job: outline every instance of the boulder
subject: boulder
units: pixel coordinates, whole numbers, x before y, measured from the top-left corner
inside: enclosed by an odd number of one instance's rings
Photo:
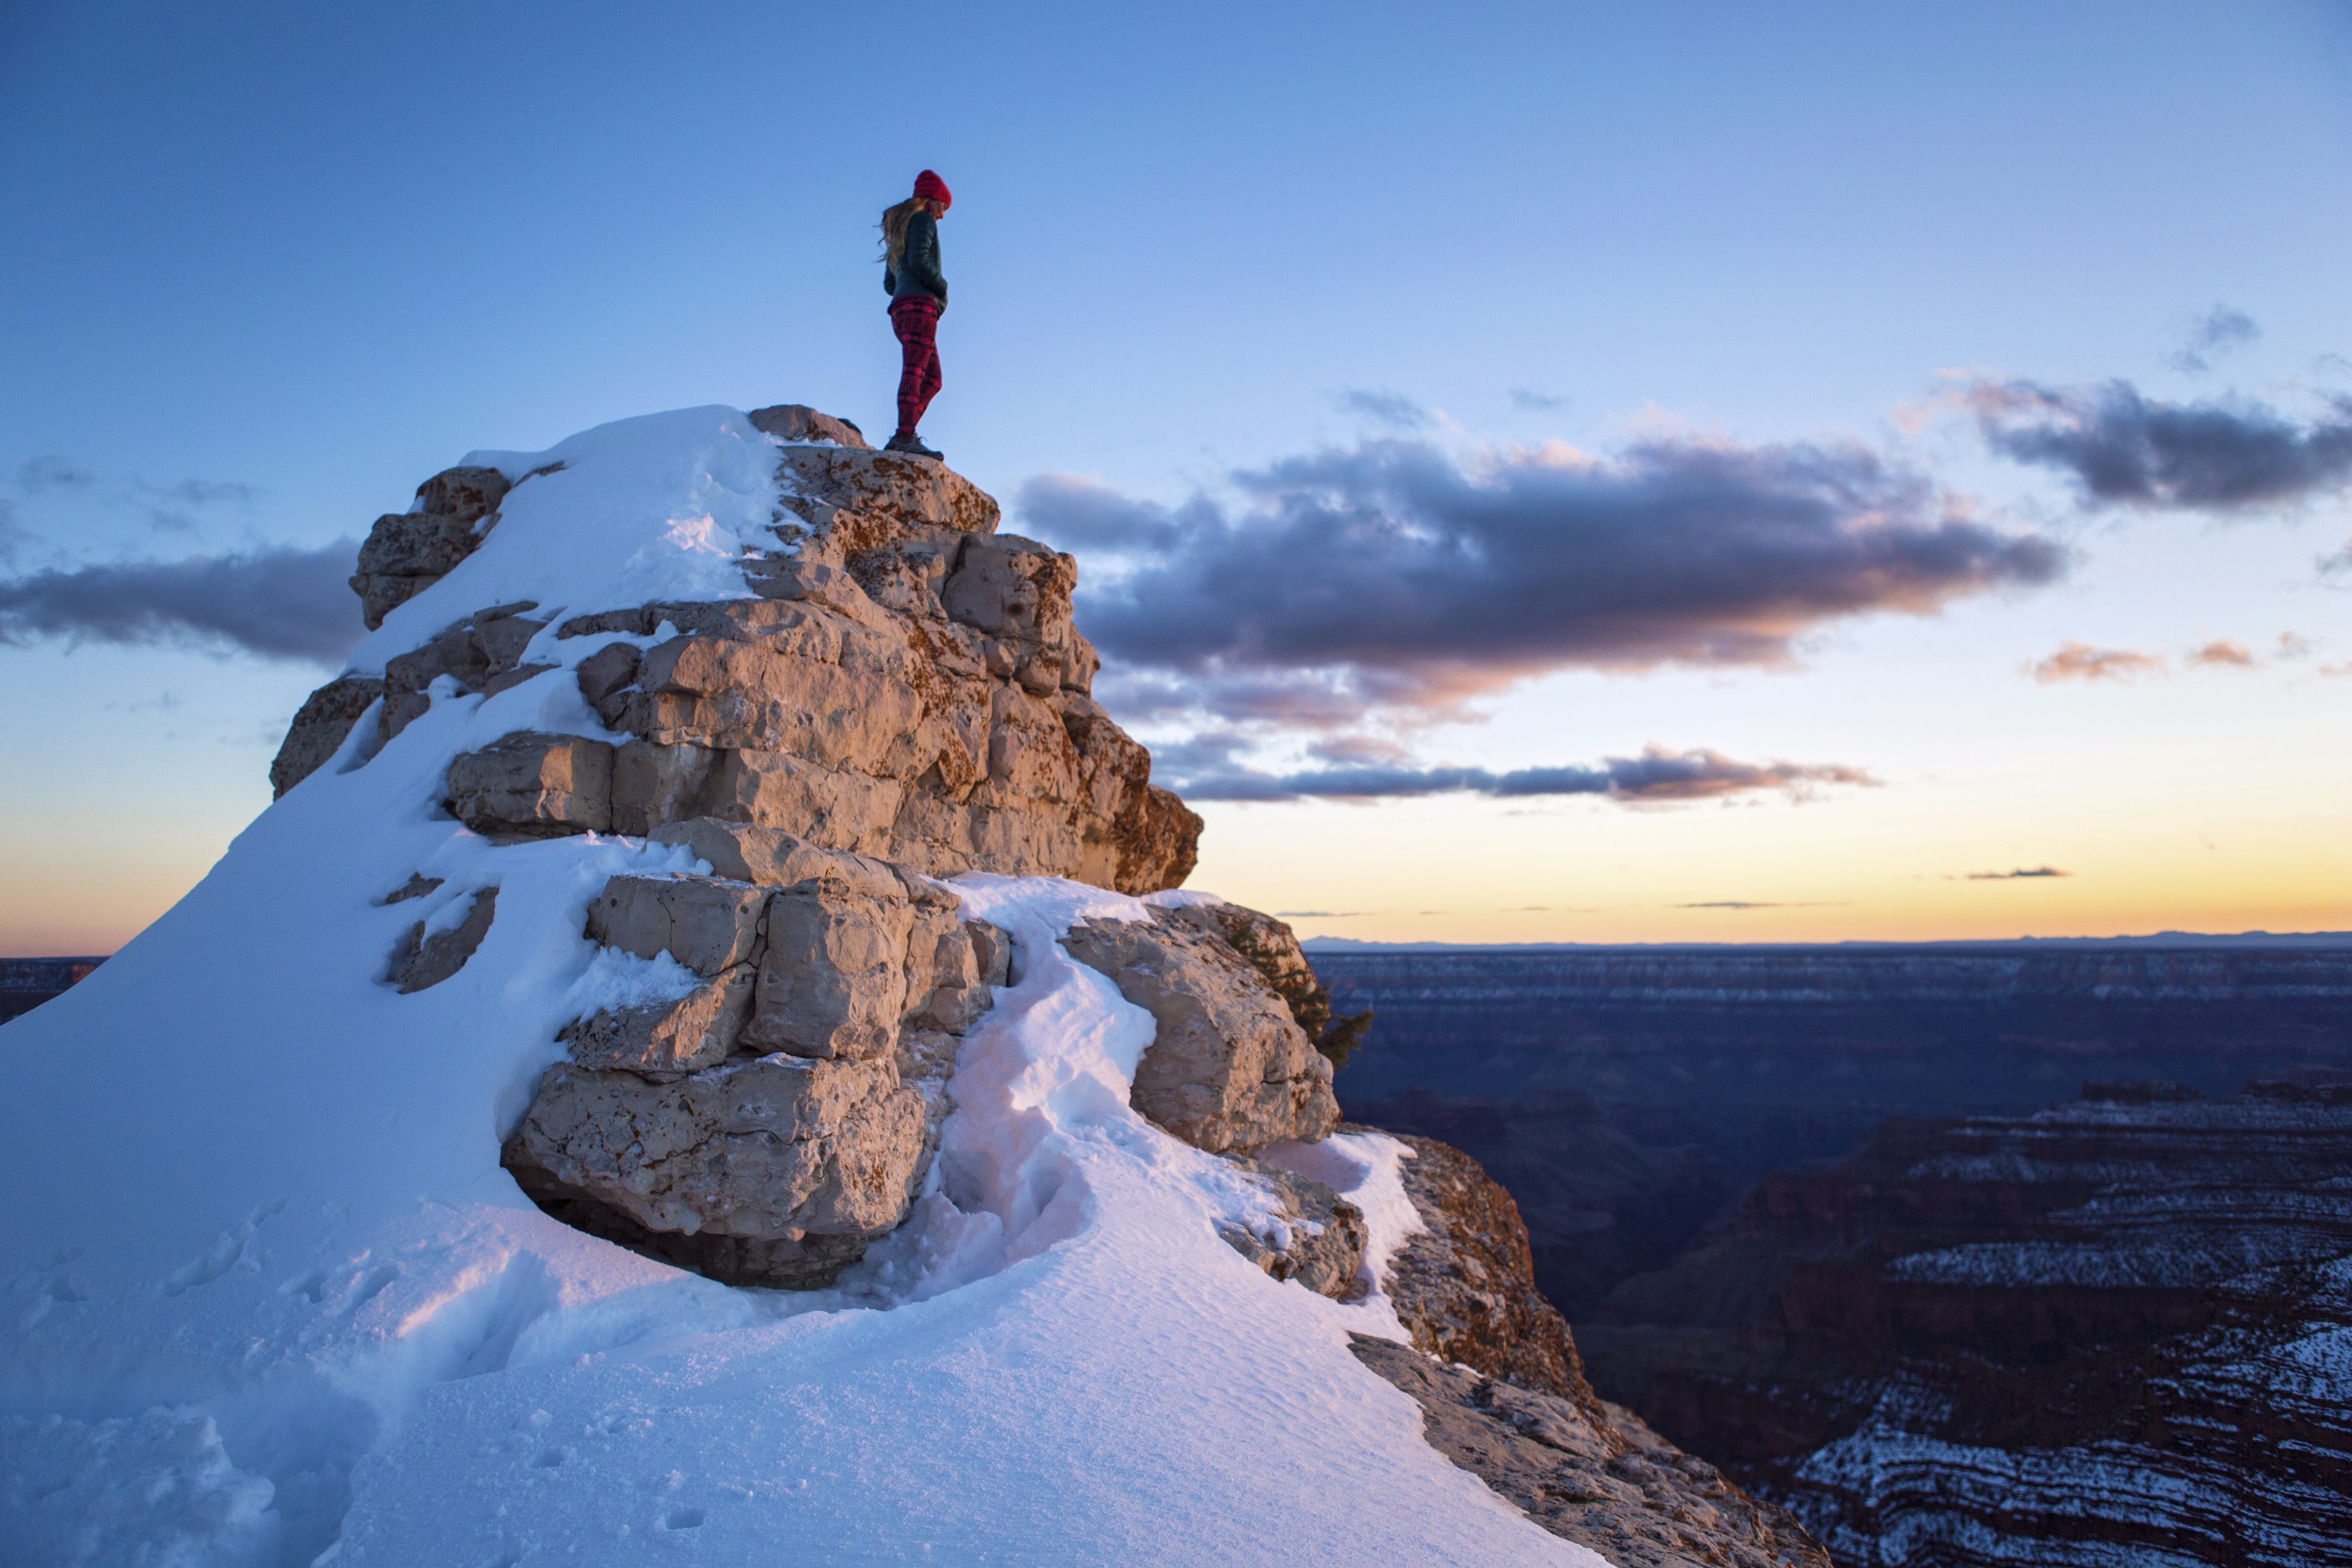
[[[420,921],[412,926],[394,951],[386,980],[403,994],[412,994],[436,985],[457,973],[479,946],[494,921],[498,889],[493,886],[478,890],[459,923],[428,935],[426,922]]]
[[[462,466],[441,472],[420,486],[410,512],[379,517],[361,548],[351,585],[362,600],[364,623],[372,630],[379,628],[387,614],[443,576],[471,553],[496,521],[496,510],[511,487],[498,469]]]
[[[1318,1294],[1349,1300],[1363,1294],[1362,1260],[1368,1235],[1361,1212],[1324,1183],[1239,1156],[1228,1156],[1273,1190],[1281,1215],[1271,1223],[1255,1227],[1234,1224],[1220,1225],[1217,1232],[1230,1246],[1276,1280],[1296,1282]]]
[[[721,1249],[706,1267],[789,1275],[746,1282],[822,1283],[863,1249],[845,1246],[886,1234],[903,1215],[923,1144],[922,1097],[899,1084],[894,1061],[816,1060],[771,1056],[724,1066],[666,1084],[627,1071],[586,1069],[568,1063],[551,1068],[506,1151],[505,1162],[537,1196],[591,1201],[648,1233],[792,1244],[789,1247]],[[812,1254],[805,1245],[811,1237],[837,1238]]]
[[[1130,1102],[1142,1115],[1181,1139],[1214,1152],[1244,1152],[1283,1140],[1316,1141],[1328,1133],[1339,1120],[1329,1062],[1316,1052],[1282,999],[1255,970],[1222,940],[1166,911],[1142,921],[1086,921],[1075,925],[1063,943],[1072,957],[1110,977],[1127,1000],[1152,1013],[1157,1029],[1136,1070]]]
[[[1275,917],[1226,902],[1186,905],[1176,911],[1179,917],[1219,936],[1255,967],[1288,1005],[1297,1022],[1338,1070],[1372,1022],[1371,1011],[1334,1018],[1329,990],[1317,977],[1291,927]]]
[[[643,650],[627,642],[615,642],[582,659],[575,668],[575,678],[583,696],[608,727],[617,726],[624,714],[629,691],[635,684]]]
[[[754,995],[755,968],[746,962],[720,973],[709,983],[675,1000],[619,1009],[604,1009],[566,1027],[559,1035],[574,1064],[592,1069],[624,1069],[650,1078],[672,1078],[720,1064],[733,1052]]]
[[[786,443],[824,443],[860,450],[870,448],[856,425],[803,405],[782,405],[751,411],[746,416],[754,427]]]
[[[753,960],[758,953],[769,893],[747,882],[699,877],[622,875],[612,878],[588,909],[585,932],[591,940],[648,959],[667,953],[698,973],[709,978]]]
[[[507,736],[478,752],[459,754],[448,767],[446,782],[447,809],[474,831],[494,837],[548,837],[610,829],[614,747],[609,743],[572,735],[520,731]]]
[[[756,1008],[740,1038],[746,1049],[817,1058],[869,1061],[887,1057],[895,1047],[907,1005],[908,949],[916,911],[903,889],[883,897],[830,879],[818,879],[779,890],[769,899],[766,944],[760,963]]]
[[[810,527],[830,534],[842,560],[894,536],[910,523],[982,534],[993,533],[1002,513],[993,499],[940,462],[888,452],[822,445],[785,447],[782,452],[786,502]]]
[[[381,679],[345,674],[314,690],[298,711],[269,770],[274,798],[283,795],[332,757],[369,707],[383,696],[386,684]]]
[[[443,470],[419,486],[412,510],[417,513],[448,518],[469,525],[494,513],[511,487],[499,470],[492,468],[461,466]]]

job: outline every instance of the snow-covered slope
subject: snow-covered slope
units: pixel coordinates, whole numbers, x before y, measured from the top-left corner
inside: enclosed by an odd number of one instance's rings
[[[954,883],[968,911],[1014,933],[1017,979],[961,1049],[940,1156],[911,1220],[825,1293],[733,1290],[598,1241],[541,1215],[498,1163],[567,1020],[661,979],[582,936],[585,904],[614,872],[697,868],[688,850],[594,834],[493,847],[439,809],[449,761],[517,730],[604,734],[571,679],[539,678],[488,698],[445,694],[372,757],[363,723],[338,756],[262,815],[189,896],[79,987],[0,1031],[14,1122],[5,1146],[14,1199],[0,1236],[0,1561],[13,1563],[1599,1563],[1537,1529],[1423,1442],[1421,1409],[1349,1353],[1349,1331],[1402,1337],[1381,1297],[1345,1306],[1263,1275],[1214,1234],[1266,1200],[1234,1167],[1168,1137],[1129,1109],[1128,1083],[1153,1022],[1055,942],[1074,918],[1143,918],[1144,903],[1079,883],[970,875]],[[532,598],[550,615],[743,592],[733,559],[775,504],[772,443],[733,410],[706,408],[620,422],[541,454],[476,454],[520,484],[477,555],[391,616],[353,660],[369,670],[483,605]],[[1271,1153],[1352,1190],[1381,1258],[1411,1226],[1392,1140],[1360,1135]],[[475,888],[496,884],[498,914],[482,946],[452,979],[411,995],[383,984],[388,956],[413,921],[454,922]],[[547,633],[529,658],[569,667],[617,638]],[[423,900],[381,902],[418,873],[443,883]]]

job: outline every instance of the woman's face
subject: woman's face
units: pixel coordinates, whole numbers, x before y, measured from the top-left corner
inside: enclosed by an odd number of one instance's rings
[[[926,198],[923,204],[924,207],[935,220],[944,216],[948,209],[946,205],[936,200]]]

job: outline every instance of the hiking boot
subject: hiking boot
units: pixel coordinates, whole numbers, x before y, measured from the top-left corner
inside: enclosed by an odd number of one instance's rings
[[[942,457],[938,450],[924,446],[917,437],[910,435],[895,435],[884,447],[886,451],[938,459]]]

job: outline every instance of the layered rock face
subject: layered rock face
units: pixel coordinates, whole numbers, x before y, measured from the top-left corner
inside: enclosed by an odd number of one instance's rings
[[[2175,1085],[2091,1085],[2080,1101],[2038,1114],[1886,1124],[1859,1153],[1829,1170],[1769,1178],[1734,1221],[1665,1271],[1625,1281],[1577,1330],[1598,1386],[1803,1518],[1843,1564],[1881,1565],[2146,1562],[2277,1565],[2342,1562],[2352,1530],[2352,1436],[2345,1352],[2352,1336],[2352,1089],[2271,1082],[2212,1101]]]
[[[1424,1227],[1390,1259],[1384,1288],[1415,1348],[1357,1334],[1351,1342],[1359,1359],[1423,1405],[1429,1442],[1553,1533],[1593,1549],[1624,1568],[1827,1568],[1829,1559],[1786,1511],[1749,1497],[1709,1464],[1673,1447],[1624,1407],[1601,1401],[1586,1382],[1569,1326],[1534,1288],[1526,1230],[1510,1198],[1465,1153],[1433,1139],[1408,1138],[1414,1157],[1403,1163],[1405,1186]]]

